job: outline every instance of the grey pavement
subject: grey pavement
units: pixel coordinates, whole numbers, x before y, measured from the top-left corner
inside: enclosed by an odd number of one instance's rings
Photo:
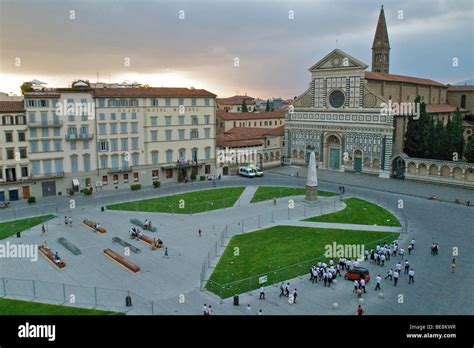
[[[74,221],[73,228],[66,228],[58,218],[48,222],[48,236],[42,236],[38,226],[22,234],[22,238],[9,238],[1,242],[20,243],[40,243],[46,239],[52,249],[60,252],[67,265],[66,270],[58,271],[41,257],[35,263],[25,259],[2,259],[0,265],[0,277],[23,279],[15,285],[13,281],[7,287],[24,292],[25,299],[32,295],[26,289],[32,285],[28,281],[75,284],[74,292],[80,293],[80,287],[99,287],[99,302],[106,302],[112,290],[119,294],[131,290],[136,304],[129,313],[134,314],[150,314],[146,301],[154,301],[154,314],[200,314],[203,303],[212,304],[215,314],[246,314],[244,304],[251,303],[255,315],[260,307],[265,314],[355,314],[358,302],[357,296],[352,293],[352,283],[339,278],[337,283],[329,289],[319,284],[310,284],[306,275],[289,281],[292,288],[297,286],[299,295],[296,304],[290,304],[284,299],[278,297],[279,289],[273,285],[267,286],[267,301],[258,301],[258,290],[240,296],[241,306],[233,306],[230,299],[221,300],[210,292],[200,290],[200,274],[203,262],[215,245],[219,246],[218,255],[222,253],[221,234],[227,224],[228,236],[311,216],[337,208],[338,198],[326,200],[327,205],[311,208],[301,205],[295,196],[296,209],[287,209],[287,199],[278,199],[276,207],[269,201],[191,215],[110,211],[100,212],[100,207],[103,203],[168,194],[207,187],[213,183],[203,183],[203,185],[178,185],[144,193],[118,192],[115,196],[99,195],[91,199],[77,197],[77,209],[62,208],[60,216],[71,215]],[[474,294],[472,229],[474,225],[474,208],[444,202],[427,200],[425,194],[431,187],[419,189],[402,187],[407,182],[381,179],[387,187],[401,192],[385,192],[374,183],[374,189],[360,187],[359,176],[349,174],[344,181],[347,194],[369,200],[391,210],[407,228],[407,233],[401,233],[401,243],[404,247],[412,237],[416,239],[415,251],[408,258],[416,273],[416,283],[408,286],[406,274],[401,276],[399,286],[395,287],[387,281],[382,282],[383,299],[378,298],[373,290],[374,284],[370,281],[364,305],[366,314],[474,314]],[[134,217],[151,219],[159,232],[150,235],[160,237],[169,248],[170,258],[163,258],[163,250],[152,251],[144,243],[128,240],[129,219]],[[104,248],[110,248],[118,252],[124,252],[122,247],[112,244],[112,236],[117,236],[142,249],[142,253],[125,256],[142,268],[142,272],[134,276],[101,254]],[[297,179],[288,175],[266,173],[265,178],[246,179],[230,178],[218,182],[218,187],[245,185],[267,185],[304,186],[304,178]],[[86,217],[100,222],[109,231],[104,235],[98,235],[78,223]],[[55,240],[59,237],[66,238],[82,250],[82,255],[75,257]],[[385,273],[396,262],[387,262],[386,267],[367,264],[372,276]],[[473,192],[454,188],[442,187],[447,197],[464,194],[468,199]],[[453,248],[459,248],[457,273],[451,273],[450,264]],[[320,189],[337,191],[337,183],[323,181],[323,171],[320,171]],[[433,241],[440,244],[440,256],[431,256],[429,247]],[[50,284],[50,296],[63,291]],[[403,198],[404,208],[399,210],[396,203]],[[69,202],[67,197],[60,197],[62,206]],[[203,233],[201,238],[197,232],[200,227]],[[403,303],[399,303],[400,295],[404,296]],[[338,302],[338,310],[331,307]],[[377,182],[372,177],[363,179]],[[392,181],[397,181],[394,187],[390,186]],[[100,288],[112,289],[108,292]],[[184,304],[179,300],[184,297]]]
[[[236,205],[249,205],[254,195],[258,188],[258,186],[246,186],[239,199],[236,203]]]

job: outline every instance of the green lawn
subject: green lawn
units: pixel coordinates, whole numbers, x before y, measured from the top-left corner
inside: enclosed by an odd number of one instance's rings
[[[224,298],[247,291],[258,288],[258,276],[268,275],[267,285],[293,278],[300,275],[308,273],[309,268],[320,258],[320,260],[329,259],[324,256],[326,245],[332,245],[334,241],[338,244],[352,244],[363,245],[368,249],[384,242],[390,243],[398,237],[399,233],[326,229],[286,226],[277,226],[233,237],[226,248],[219,262],[206,285],[207,289]],[[342,255],[336,255],[335,260]],[[238,251],[238,255],[234,254]]]
[[[179,194],[174,195],[123,203],[108,205],[106,209],[115,210],[139,211],[146,212],[184,213],[182,214],[196,213],[224,208],[230,207],[234,205],[244,190],[244,187],[233,187],[231,188],[225,188],[204,190]],[[180,203],[184,202],[184,207],[180,208]]]
[[[389,211],[375,204],[356,198],[349,198],[344,200],[347,206],[344,210],[320,216],[305,219],[305,221],[324,222],[341,223],[356,224],[369,225],[390,226],[397,227],[401,226],[399,220]]]
[[[255,193],[250,203],[252,203],[269,200],[273,199],[274,197],[279,198],[284,197],[301,195],[305,195],[305,188],[286,187],[270,186],[260,186]],[[323,191],[318,190],[318,196],[328,197],[338,195],[333,192]]]
[[[37,225],[52,219],[56,216],[52,214],[48,214],[50,215],[46,215],[29,218],[22,219],[0,223],[0,240],[7,238],[17,233],[31,228]]]
[[[0,298],[0,315],[102,315],[119,314],[119,313],[107,311],[74,307],[41,303]]]

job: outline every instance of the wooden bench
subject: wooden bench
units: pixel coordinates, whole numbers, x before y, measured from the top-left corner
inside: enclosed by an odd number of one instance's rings
[[[76,256],[81,254],[81,250],[73,244],[64,238],[62,237],[61,237],[57,239],[58,243],[59,243]]]
[[[96,223],[90,220],[86,219],[84,221],[83,219],[83,224],[87,227],[91,229],[96,232],[101,233],[99,234],[104,234],[106,233],[106,229],[101,226],[97,229],[94,227],[96,224]]]
[[[146,229],[144,227],[144,223],[137,219],[131,219],[130,222],[135,225],[145,230],[152,232],[156,232],[157,231],[156,227],[151,226],[153,227]]]
[[[60,269],[64,269],[66,266],[64,262],[63,261],[57,262],[56,261],[54,257],[56,255],[49,249],[47,249],[42,246],[40,246],[39,249],[40,253],[52,264],[57,268]]]
[[[130,248],[129,249],[129,250],[137,254],[138,253],[142,252],[141,251],[140,249],[132,245],[118,237],[113,237],[112,240],[115,243],[117,243],[124,247]]]
[[[142,233],[139,237],[139,239],[143,242],[147,244],[151,247],[154,248],[155,246],[155,241],[154,239],[143,234]],[[156,248],[162,248],[163,246],[163,244],[157,244]]]
[[[140,267],[129,261],[117,253],[110,249],[104,249],[103,251],[105,256],[118,263],[123,267],[129,271],[136,274],[140,272]]]

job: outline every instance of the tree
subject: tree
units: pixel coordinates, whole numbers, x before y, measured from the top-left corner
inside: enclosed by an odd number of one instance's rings
[[[474,163],[474,135],[471,135],[468,139],[468,141],[464,151],[464,156],[468,162],[473,163]]]
[[[32,90],[32,84],[29,82],[24,82],[20,87],[21,91],[24,96],[25,92],[27,92]]]
[[[247,100],[243,99],[241,110],[243,112],[248,112],[247,103],[246,105],[246,101]]]
[[[404,151],[408,156],[412,157],[421,158],[425,158],[429,152],[430,134],[429,135],[430,127],[430,118],[426,112],[426,106],[424,102],[422,102],[419,96],[415,99],[415,103],[420,103],[420,117],[417,119],[410,117],[409,118],[407,126],[407,131],[405,135],[405,146]]]
[[[464,136],[463,119],[459,109],[457,109],[452,123],[452,129],[450,137],[452,142],[452,153],[456,152],[458,154],[458,158],[461,159],[463,155],[465,144]]]
[[[269,99],[267,99],[266,108],[265,112],[266,110],[266,112],[270,111],[270,104]]]

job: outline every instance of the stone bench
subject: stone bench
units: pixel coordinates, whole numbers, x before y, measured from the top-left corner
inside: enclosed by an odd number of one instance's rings
[[[143,222],[137,219],[131,219],[130,222],[135,225],[145,230],[152,232],[156,232],[157,231],[156,227],[151,226],[153,227],[146,229],[144,227],[144,226]]]
[[[57,239],[58,243],[65,247],[68,250],[76,256],[81,254],[81,250],[73,244],[64,238],[62,237],[61,237]]]
[[[141,268],[130,261],[129,261],[117,253],[110,249],[104,249],[103,251],[105,256],[118,263],[123,267],[129,271],[133,273],[139,273]]]
[[[42,246],[39,247],[40,254],[44,256],[47,260],[57,268],[60,269],[64,269],[66,266],[64,262],[63,261],[57,262],[56,261],[54,257],[55,256],[54,252],[50,249],[45,248]]]
[[[106,229],[101,226],[97,229],[98,228],[95,228],[96,223],[90,220],[86,219],[84,221],[83,219],[83,224],[87,227],[98,233],[103,234],[107,233],[106,232]]]
[[[138,253],[142,252],[141,251],[140,249],[132,245],[118,237],[113,237],[112,240],[115,243],[117,243],[124,247],[130,248],[129,249],[129,250],[137,254]]]

